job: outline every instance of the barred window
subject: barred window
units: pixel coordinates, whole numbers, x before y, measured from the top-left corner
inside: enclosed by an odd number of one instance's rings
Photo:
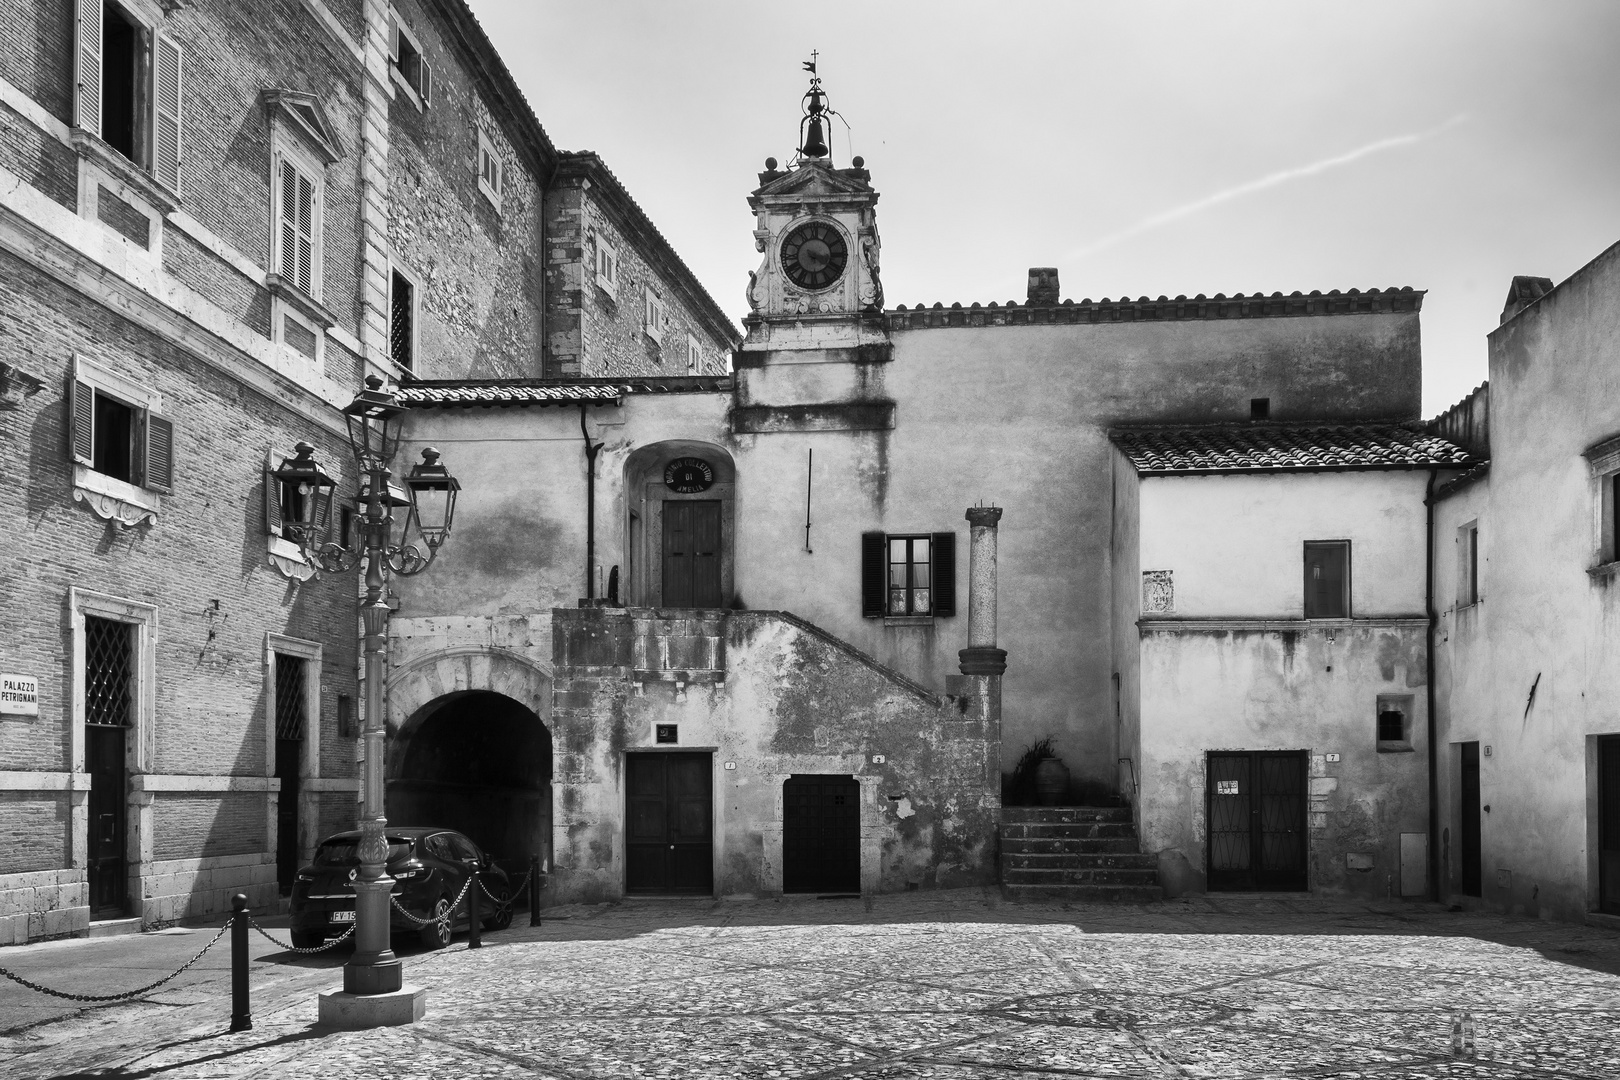
[[[307,725],[306,694],[306,659],[277,652],[275,656],[275,671],[276,693],[275,709],[276,737],[281,740],[300,740],[304,738]]]
[[[131,624],[93,616],[85,616],[85,723],[92,726],[131,727],[134,681]]]

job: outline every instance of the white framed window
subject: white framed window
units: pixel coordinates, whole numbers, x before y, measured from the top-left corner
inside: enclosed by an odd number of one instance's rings
[[[272,195],[274,225],[271,262],[279,278],[313,299],[320,300],[322,252],[321,246],[324,170],[289,146],[280,146],[275,150]]]
[[[598,232],[595,236],[595,279],[598,286],[611,297],[616,298],[619,273],[619,259],[616,247]]]
[[[170,192],[180,192],[182,100],[182,49],[163,29],[164,10],[152,0],[75,0],[75,42],[73,119],[75,128],[91,135],[148,174]]]
[[[479,190],[498,212],[501,208],[505,172],[502,158],[497,152],[494,144],[481,126],[478,131],[477,167],[478,171],[477,181]]]
[[[404,371],[415,371],[417,362],[417,331],[419,319],[419,290],[413,276],[394,262],[390,268],[389,307],[389,357]]]
[[[430,66],[424,58],[420,41],[391,8],[389,15],[390,74],[392,81],[404,91],[408,99],[420,110],[429,107],[432,101],[432,76]]]
[[[1482,597],[1480,589],[1480,537],[1479,524],[1476,519],[1458,528],[1456,539],[1458,577],[1457,582],[1457,607],[1464,607],[1477,603]]]
[[[70,753],[74,772],[86,772],[85,725],[124,726],[131,732],[127,761],[131,771],[146,772],[150,756],[155,695],[155,640],[158,621],[156,608],[152,605],[70,586],[68,596],[72,654],[72,725]],[[122,644],[108,640],[119,626],[128,636]],[[113,623],[115,627],[87,625],[90,619]]]
[[[647,286],[644,291],[644,330],[647,336],[656,342],[662,343],[667,320],[667,310],[664,302],[651,287]]]
[[[84,358],[75,355],[69,404],[70,454],[74,464],[74,500],[85,503],[102,518],[127,526],[156,519],[160,506],[159,496],[173,491],[175,459],[175,423],[161,413],[162,399],[156,392]]]
[[[1590,570],[1608,575],[1620,564],[1620,435],[1615,435],[1593,445],[1582,452],[1587,461],[1593,490],[1594,536],[1595,558]]]
[[[686,358],[688,371],[694,374],[699,373],[703,366],[703,351],[701,343],[696,336],[689,333],[686,336]]]

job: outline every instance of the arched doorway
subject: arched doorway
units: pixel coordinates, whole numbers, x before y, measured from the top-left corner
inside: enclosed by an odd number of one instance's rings
[[[427,703],[405,722],[391,748],[385,810],[391,825],[439,826],[463,832],[489,853],[511,866],[535,855],[550,858],[552,745],[550,734],[535,712],[516,700],[491,691],[469,690],[446,694]]]
[[[729,606],[734,596],[733,558],[735,469],[730,453],[715,444],[673,439],[639,448],[630,455],[625,467],[627,565],[623,569],[621,591],[624,602],[632,606],[717,608]]]

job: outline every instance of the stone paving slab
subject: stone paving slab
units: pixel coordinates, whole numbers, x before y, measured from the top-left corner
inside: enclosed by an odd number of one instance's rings
[[[1298,898],[1204,899],[1126,907],[1007,904],[979,890],[845,901],[638,902],[552,911],[545,925],[488,935],[486,947],[406,955],[408,979],[430,988],[425,1021],[376,1033],[315,1028],[315,992],[337,981],[335,963],[256,953],[254,1031],[226,1035],[220,972],[203,972],[138,1002],[79,1013],[0,1036],[0,1075],[18,1080],[93,1076],[193,1080],[246,1077],[379,1078],[548,1077],[556,1080],[799,1077],[881,1080],[1081,1077],[1430,1078],[1592,1080],[1620,1079],[1620,933],[1413,904],[1368,905]],[[1452,1024],[1465,1009],[1474,1021],[1473,1056],[1452,1054]],[[56,954],[84,960],[72,978],[90,980],[96,951],[87,946]],[[117,968],[142,969],[124,948]]]

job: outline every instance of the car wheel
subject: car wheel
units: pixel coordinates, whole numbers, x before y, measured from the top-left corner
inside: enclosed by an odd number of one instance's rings
[[[492,931],[504,930],[510,926],[513,920],[514,911],[509,894],[503,888],[496,892],[500,898],[493,915],[482,920],[482,925],[485,930]]]
[[[326,934],[316,931],[293,929],[290,935],[292,946],[296,949],[314,949],[324,943]]]
[[[447,897],[441,896],[435,904],[431,914],[433,921],[422,926],[420,932],[421,941],[428,949],[440,949],[449,945],[452,937],[452,928],[450,920],[450,903]]]

